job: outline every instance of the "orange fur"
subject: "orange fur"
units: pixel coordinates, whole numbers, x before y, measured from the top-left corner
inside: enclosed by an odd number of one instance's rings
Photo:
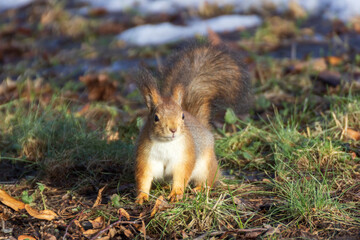
[[[239,101],[245,101],[249,95],[247,74],[239,60],[230,53],[222,49],[205,45],[188,49],[176,55],[170,62],[172,62],[161,77],[163,81],[161,94],[154,76],[148,71],[143,69],[139,76],[137,84],[149,109],[149,115],[138,139],[136,153],[136,165],[137,203],[141,204],[149,199],[149,193],[153,179],[167,175],[171,175],[173,180],[172,190],[168,198],[172,201],[176,201],[182,198],[186,187],[190,181],[194,181],[197,189],[213,186],[219,178],[220,172],[214,150],[214,139],[209,129],[211,116],[215,107],[224,104],[228,106],[239,106]]]

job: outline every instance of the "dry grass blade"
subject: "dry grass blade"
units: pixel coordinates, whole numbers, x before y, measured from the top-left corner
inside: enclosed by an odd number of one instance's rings
[[[100,204],[102,199],[102,193],[106,186],[105,184],[105,186],[100,189],[99,189],[98,193],[97,198],[93,206],[91,207],[94,208]]]
[[[50,210],[46,210],[38,211],[37,210],[32,208],[30,205],[26,204],[25,207],[26,211],[33,217],[38,218],[36,219],[41,219],[50,221],[59,216],[54,212]]]
[[[151,217],[153,217],[156,213],[169,207],[169,205],[166,200],[165,201],[163,196],[160,196],[156,201],[151,213]]]

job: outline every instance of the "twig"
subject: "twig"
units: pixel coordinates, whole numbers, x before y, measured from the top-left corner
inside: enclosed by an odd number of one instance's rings
[[[114,226],[120,223],[125,224],[136,224],[138,223],[137,219],[136,221],[123,221],[122,222],[121,217],[120,215],[120,219],[117,221],[111,224],[107,227],[98,232],[95,236],[90,239],[90,240],[94,240],[96,239],[102,234],[106,231],[113,227]]]
[[[252,229],[238,229],[230,231],[219,231],[209,232],[205,233],[194,239],[195,240],[201,240],[205,238],[205,237],[214,236],[228,232],[231,233],[243,233],[260,232],[265,232],[269,230],[268,228],[254,228]]]
[[[69,228],[74,221],[79,218],[79,217],[83,212],[82,210],[76,217],[72,219],[66,228],[65,233],[62,239],[65,240],[66,240],[66,235],[67,237],[68,233]]]

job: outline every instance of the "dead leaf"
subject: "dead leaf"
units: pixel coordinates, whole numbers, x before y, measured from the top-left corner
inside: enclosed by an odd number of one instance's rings
[[[26,204],[25,207],[26,211],[33,217],[37,218],[38,219],[42,219],[50,221],[59,216],[54,212],[50,210],[46,210],[38,211],[37,210],[32,208],[30,205]]]
[[[18,200],[17,200],[6,193],[5,191],[0,189],[0,201],[5,205],[11,208],[16,211],[18,211],[25,208],[25,204],[22,202]]]
[[[97,8],[93,8],[89,10],[88,14],[92,17],[98,17],[106,15],[108,13],[106,8],[99,7]]]
[[[167,202],[164,198],[165,197],[161,196],[156,200],[156,202],[153,208],[151,213],[151,217],[152,217],[158,212],[167,208],[169,208],[170,205]]]
[[[105,221],[104,217],[102,216],[100,216],[93,220],[89,220],[89,221],[92,225],[94,229],[100,229],[104,227]]]
[[[25,235],[20,235],[19,237],[18,235],[18,240],[35,240],[37,239],[31,236]]]
[[[311,68],[316,71],[323,71],[327,69],[327,67],[326,62],[324,58],[319,58],[315,59],[308,61],[305,65],[306,68]]]
[[[114,118],[111,118],[107,123],[105,130],[107,137],[107,142],[110,143],[110,142],[119,140],[119,132],[115,130],[113,130],[114,126],[116,126],[116,122]]]
[[[132,232],[128,229],[121,225],[120,228],[127,237],[132,239],[134,237]]]
[[[82,76],[80,77],[80,81],[84,83],[86,85],[88,92],[88,96],[89,100],[96,101],[105,101],[110,100],[114,98],[114,94],[116,90],[117,86],[117,82],[115,81],[111,81],[108,76],[109,75],[104,74],[100,74],[98,75],[94,74],[90,74],[88,75]]]
[[[74,222],[75,225],[79,228],[81,232],[85,232],[85,230],[82,225],[78,219],[75,219]]]
[[[140,222],[142,222],[142,226],[140,231],[143,233],[144,239],[146,239],[146,226],[143,220]]]
[[[87,231],[83,232],[83,235],[89,238],[90,236],[95,234],[99,232],[101,230],[99,229],[88,229],[90,230],[85,230]]]
[[[123,216],[128,220],[130,220],[130,215],[129,214],[125,209],[121,208],[118,210],[118,211],[121,216]]]
[[[102,193],[106,186],[105,184],[105,186],[100,189],[99,189],[98,193],[97,198],[93,206],[91,207],[94,208],[100,204],[102,199]]]
[[[108,235],[112,240],[116,234],[116,230],[114,228],[110,228],[109,231]]]
[[[352,129],[347,129],[347,132],[345,133],[346,137],[347,137],[355,141],[356,141],[360,140],[360,132],[358,131],[356,131]]]
[[[109,35],[109,34],[113,35],[118,34],[125,30],[125,24],[121,23],[111,22],[106,22],[104,23],[103,23],[95,30],[97,34],[102,35]]]
[[[311,69],[317,72],[325,71],[327,69],[327,65],[325,59],[323,58],[319,58],[315,59],[311,59],[313,60],[302,62],[304,61],[299,62],[295,62],[295,63],[287,67],[286,66],[285,73],[295,74],[299,73],[308,69]]]
[[[326,60],[329,64],[329,65],[333,66],[337,66],[341,64],[343,61],[343,59],[339,57],[333,56],[329,56],[325,58]]]
[[[53,235],[49,233],[44,233],[44,239],[47,240],[56,240],[56,237]]]

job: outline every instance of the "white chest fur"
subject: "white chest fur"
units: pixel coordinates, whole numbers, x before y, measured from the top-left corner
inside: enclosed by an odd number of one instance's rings
[[[182,162],[184,161],[184,156],[185,138],[181,136],[171,141],[162,142],[160,141],[154,141],[154,142],[150,151],[149,158],[148,160],[151,167],[152,174],[154,178],[163,178],[161,177],[172,175],[173,171],[178,167],[182,166]]]

